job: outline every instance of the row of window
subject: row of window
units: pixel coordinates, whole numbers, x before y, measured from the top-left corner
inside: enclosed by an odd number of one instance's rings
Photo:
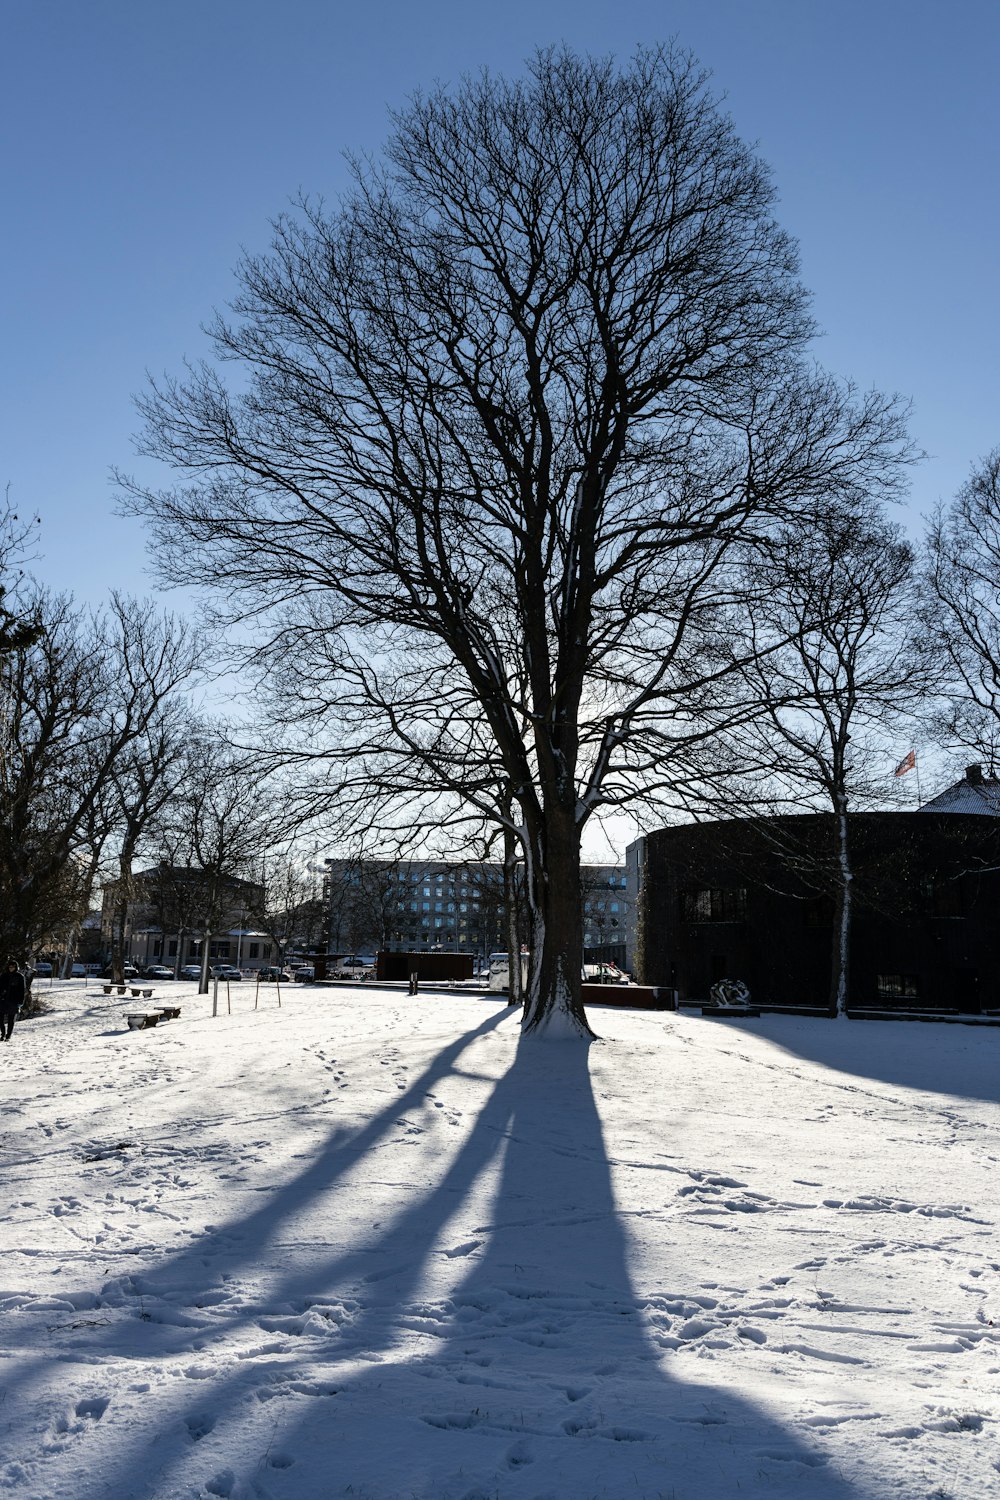
[[[434,904],[433,910],[437,912],[447,911],[449,913],[455,913],[456,909],[462,913],[471,912],[477,916],[480,912],[480,905],[477,901],[460,903],[439,901]],[[431,909],[431,904],[428,900],[421,903],[412,900],[409,904],[409,910],[413,912],[420,910],[428,913]],[[397,910],[404,912],[407,908],[407,903],[400,900],[397,904]]]
[[[271,957],[271,945],[258,942],[249,942],[240,948],[240,955],[248,960],[265,959]],[[235,956],[236,945],[227,940],[210,941],[209,953],[211,958],[229,959]],[[168,940],[165,953],[162,939],[155,939],[152,944],[152,958],[168,957],[176,958],[178,954],[178,940],[174,939]],[[188,943],[188,957],[193,961],[197,961],[201,954],[201,944],[192,938]]]

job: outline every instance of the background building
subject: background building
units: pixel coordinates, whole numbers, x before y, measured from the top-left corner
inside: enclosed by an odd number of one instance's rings
[[[409,860],[327,859],[324,892],[328,916],[328,952],[417,951],[434,948],[483,955],[506,948],[504,877],[500,863]],[[585,959],[624,962],[627,903],[624,866],[585,866],[581,874]]]
[[[139,968],[158,962],[174,968],[201,962],[206,925],[210,925],[209,954],[211,961],[228,962],[252,971],[280,957],[274,937],[257,929],[250,916],[261,909],[262,891],[260,885],[233,877],[213,877],[208,889],[205,872],[197,868],[162,864],[133,874],[126,914],[125,956]],[[110,946],[111,925],[120,883],[114,881],[103,887],[102,936],[107,950]],[[210,915],[207,909],[210,904],[216,908]]]
[[[661,829],[629,847],[627,866],[639,913],[634,932],[637,978],[678,989],[682,1001],[707,1001],[712,984],[720,978],[743,979],[756,1002],[786,1005],[826,1005],[830,986],[834,879],[830,815],[819,814],[756,820],[734,820]],[[941,798],[917,812],[850,814],[850,837],[854,878],[848,1004],[856,1008],[946,1009],[969,1012],[1000,1008],[1000,818],[975,812],[940,810]]]

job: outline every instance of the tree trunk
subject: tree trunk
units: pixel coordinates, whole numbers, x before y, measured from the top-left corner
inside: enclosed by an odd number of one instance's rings
[[[207,994],[209,989],[210,946],[211,932],[207,927],[203,933],[202,942],[201,971],[198,994]]]
[[[593,1038],[581,1001],[583,932],[580,892],[580,832],[574,812],[560,807],[547,813],[541,828],[530,834],[526,852],[526,885],[533,946],[522,1028],[524,1033],[555,1038]]]
[[[836,807],[834,815],[834,843],[837,878],[832,929],[832,951],[829,1011],[831,1017],[846,1019],[847,1013],[852,905],[852,884],[853,880],[848,839],[848,813],[842,803]]]
[[[503,831],[503,874],[505,909],[505,938],[508,957],[508,1001],[511,1006],[524,1005],[525,998],[521,956],[520,925],[519,921],[518,848],[516,837],[512,829],[505,825]]]
[[[118,984],[124,981],[125,941],[128,918],[128,909],[134,893],[133,880],[133,865],[138,836],[131,822],[126,829],[119,857],[119,875],[111,921],[111,959],[112,977]]]

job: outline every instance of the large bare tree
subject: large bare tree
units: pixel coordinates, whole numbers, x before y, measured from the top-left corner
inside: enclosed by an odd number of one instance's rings
[[[229,590],[232,616],[256,623],[255,659],[279,673],[286,705],[300,700],[313,747],[340,759],[347,785],[369,780],[436,798],[440,814],[504,823],[522,851],[532,930],[532,963],[523,1021],[526,1031],[589,1035],[581,1001],[580,839],[586,823],[602,810],[695,776],[698,754],[743,706],[729,648],[744,633],[733,547],[764,539],[778,521],[895,482],[903,435],[898,407],[875,394],[859,399],[805,362],[812,330],[793,243],[775,222],[769,171],[739,139],[688,54],[641,50],[627,68],[556,49],[538,53],[519,82],[484,75],[416,98],[395,116],[382,165],[355,163],[353,193],[333,212],[307,200],[276,224],[272,253],[242,261],[233,315],[213,325],[218,359],[239,369],[231,388],[214,365],[152,387],[140,404],[146,421],[141,450],[183,470],[184,483],[164,493],[125,481],[126,506],[150,518],[167,576]]]

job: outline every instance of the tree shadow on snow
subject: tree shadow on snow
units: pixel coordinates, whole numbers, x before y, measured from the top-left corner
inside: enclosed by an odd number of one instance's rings
[[[704,1026],[764,1038],[790,1054],[854,1076],[895,1086],[951,1095],[965,1099],[1000,1103],[1000,1027],[981,1027],[953,1023],[824,1019],[768,1014],[753,1019],[705,1020]]]
[[[82,1477],[74,1500],[159,1500],[163,1497],[219,1495],[237,1500],[326,1500],[346,1494],[361,1500],[540,1500],[628,1495],[723,1500],[781,1489],[825,1500],[864,1500],[824,1457],[761,1408],[711,1383],[711,1343],[694,1352],[681,1346],[710,1336],[716,1318],[697,1296],[696,1270],[678,1264],[671,1285],[635,1291],[626,1219],[616,1203],[584,1044],[510,1041],[511,1064],[492,1088],[484,1080],[482,1109],[454,1155],[442,1152],[441,1174],[391,1220],[373,1228],[363,1248],[334,1254],[318,1244],[307,1267],[273,1275],[264,1304],[235,1301],[223,1290],[257,1267],[302,1211],[322,1198],[332,1223],[351,1210],[351,1171],[367,1161],[402,1118],[434,1128],[442,1120],[426,1097],[503,1017],[502,1011],[444,1049],[418,1080],[362,1129],[317,1149],[305,1171],[270,1194],[256,1212],[205,1236],[135,1280],[153,1315],[215,1306],[209,1324],[158,1330],[155,1351],[136,1338],[134,1356],[167,1363],[175,1380],[151,1401],[149,1418],[123,1431],[115,1460]],[[76,1362],[130,1357],[119,1336],[91,1331]],[[490,1201],[474,1195],[483,1173],[499,1163],[499,1189]],[[192,1447],[203,1440],[199,1422],[209,1440],[196,1449],[205,1488],[191,1487]],[[736,1341],[720,1320],[715,1332]]]

